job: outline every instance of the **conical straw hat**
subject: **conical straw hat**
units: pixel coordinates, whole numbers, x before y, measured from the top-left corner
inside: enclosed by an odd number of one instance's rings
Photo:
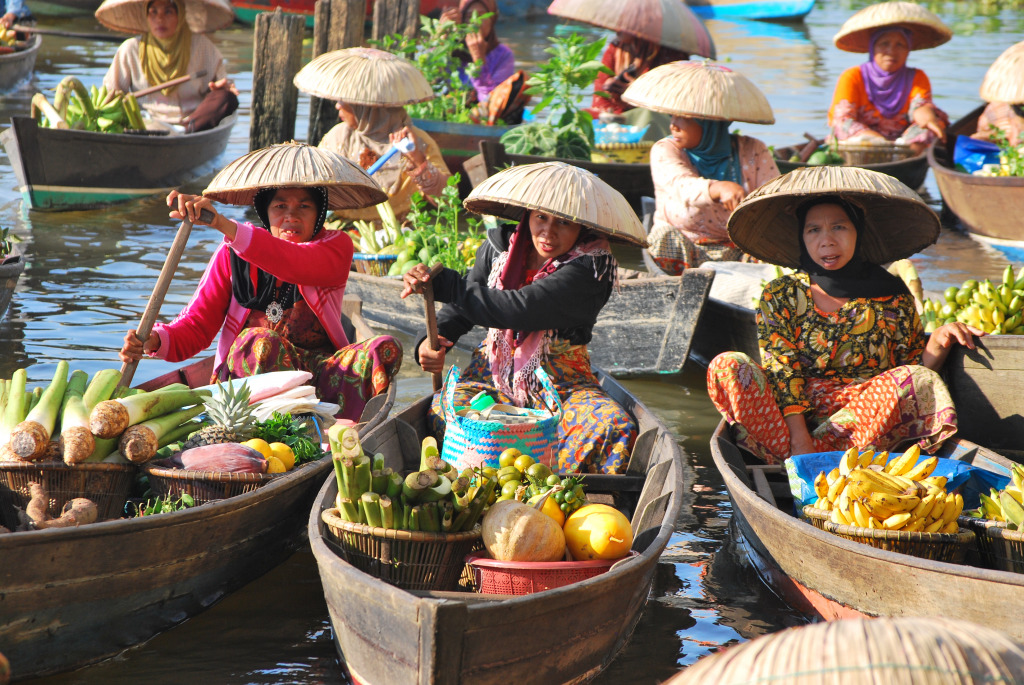
[[[995,60],[986,73],[980,88],[980,95],[983,100],[990,102],[1002,102],[1014,104],[1024,103],[1024,42],[1020,42],[1007,49]]]
[[[775,122],[771,107],[765,95],[747,78],[723,65],[706,61],[679,61],[657,67],[639,76],[622,94],[622,100],[632,105],[672,115],[718,120],[746,122],[760,124],[771,124]]]
[[[767,182],[745,198],[729,217],[728,230],[732,241],[747,253],[763,261],[799,269],[800,255],[800,230],[796,214],[797,207],[814,196],[836,195],[860,207],[865,215],[865,229],[857,238],[859,254],[872,263],[884,264],[913,255],[937,240],[940,229],[939,218],[914,191],[891,176],[857,167],[837,166],[813,166],[800,168]]]
[[[919,50],[933,48],[948,42],[952,37],[952,32],[938,16],[925,8],[911,2],[891,1],[870,5],[851,16],[842,26],[833,39],[837,48],[848,52],[868,53],[871,34],[881,27],[904,28],[911,33],[911,50]]]
[[[499,216],[515,221],[521,220],[527,210],[540,210],[555,216],[584,225],[612,239],[640,246],[646,246],[646,237],[641,223],[625,198],[616,190],[589,171],[561,162],[545,162],[533,164],[512,166],[495,174],[473,189],[464,202],[466,208],[475,213]]]
[[[104,0],[95,12],[96,19],[107,28],[120,32],[134,34],[141,34],[149,31],[146,15],[147,0]],[[234,21],[234,11],[227,0],[185,0],[185,13],[187,22],[193,33],[206,33],[225,28]]]
[[[431,100],[434,96],[431,86],[421,72],[412,62],[388,52],[376,49],[358,47],[328,52],[318,56],[300,70],[294,78],[294,84],[300,90],[320,98],[353,104],[373,106],[399,106]]]
[[[571,0],[554,0],[548,8],[550,14],[616,31],[623,31],[652,42],[694,55],[710,58],[715,58],[715,46],[710,34],[696,14],[680,0]]]
[[[256,150],[230,163],[213,178],[203,195],[219,202],[237,205],[251,205],[258,190],[271,188],[324,187],[328,188],[328,208],[333,210],[362,208],[373,206],[387,199],[387,195],[362,168],[336,153],[302,143],[290,142]]]

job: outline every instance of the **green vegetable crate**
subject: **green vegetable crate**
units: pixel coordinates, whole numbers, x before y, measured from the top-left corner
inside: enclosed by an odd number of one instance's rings
[[[387,276],[390,268],[397,261],[397,255],[389,254],[373,254],[358,252],[353,255],[353,264],[357,272],[369,275],[380,276]]]

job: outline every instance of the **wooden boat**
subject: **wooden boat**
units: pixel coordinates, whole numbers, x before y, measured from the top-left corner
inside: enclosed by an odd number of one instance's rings
[[[642,215],[642,198],[646,196],[650,197],[654,195],[653,181],[649,164],[633,163],[600,163],[584,160],[559,159],[539,156],[510,154],[505,151],[504,145],[499,142],[480,141],[480,149],[482,165],[485,171],[483,179],[506,167],[516,164],[526,164],[550,161],[561,161],[590,171],[624,195],[638,215]]]
[[[588,347],[592,363],[618,375],[653,373],[674,373],[680,371],[689,353],[691,340],[714,276],[710,271],[693,269],[684,278],[666,277],[623,279],[599,315]],[[357,296],[366,304],[368,318],[382,325],[415,334],[425,329],[422,297],[399,298],[403,285],[401,279],[375,276],[351,272],[345,293]],[[484,328],[476,327],[459,341],[461,347],[473,349],[483,340]]]
[[[12,117],[12,126],[0,134],[0,139],[17,177],[20,191],[29,208],[41,210],[66,210],[100,208],[113,203],[164,192],[194,178],[225,149],[233,126],[238,116],[237,111],[212,129],[192,134],[166,135],[116,134],[40,127],[31,117]]]
[[[703,20],[712,19],[730,20],[739,19],[748,19],[782,21],[802,21],[814,6],[814,0],[686,0],[686,4]]]
[[[689,479],[676,440],[658,418],[607,374],[600,374],[603,387],[638,419],[640,432],[625,476],[586,475],[587,493],[611,495],[617,507],[633,512],[634,556],[615,565],[606,573],[572,585],[524,596],[483,595],[466,592],[412,592],[399,589],[360,571],[342,560],[327,544],[320,511],[333,505],[337,491],[335,477],[329,477],[321,490],[309,518],[308,536],[319,567],[338,651],[354,681],[361,684],[410,683],[449,685],[460,683],[530,683],[536,685],[583,682],[607,665],[627,640],[646,603],[658,560],[672,532]],[[402,468],[411,469],[418,465],[420,440],[426,435],[425,415],[431,399],[428,395],[396,415],[368,435],[363,445],[392,459],[403,454]],[[514,648],[507,647],[508,636],[514,636]]]
[[[928,171],[929,163],[927,154],[923,152],[899,161],[862,164],[854,165],[859,167],[892,176],[912,189],[917,190],[924,184]],[[794,154],[800,152],[801,144],[790,147],[775,148],[776,164],[781,174],[785,174],[797,168],[809,166],[808,164],[796,161],[789,161]]]
[[[957,171],[953,168],[952,152],[957,136],[962,135],[969,136],[976,131],[978,118],[985,107],[981,106],[951,125],[947,131],[947,143],[938,142],[929,149],[927,157],[946,207],[958,218],[968,232],[979,237],[999,242],[1019,243],[1024,240],[1024,230],[1019,221],[1007,219],[1011,217],[1019,217],[1024,209],[1024,177],[991,177],[977,176]]]
[[[24,270],[25,260],[15,246],[6,258],[0,260],[0,321],[5,316],[21,274]]]
[[[255,491],[171,513],[137,518],[110,520],[71,529],[53,529],[0,535],[0,648],[9,661],[15,681],[77,668],[107,658],[144,641],[200,612],[277,565],[304,543],[302,533],[315,493],[332,467],[329,456],[283,474]],[[209,383],[212,357],[141,385],[150,389],[185,380],[199,386]],[[361,434],[367,434],[384,421],[394,403],[395,385],[387,393],[373,398],[363,412]],[[357,328],[366,331],[365,322],[357,321]]]
[[[23,49],[7,54],[0,54],[0,92],[10,90],[26,79],[32,74],[41,43],[41,37],[36,33],[27,38],[27,46]]]
[[[312,28],[314,23],[315,5],[315,0],[231,0],[231,4],[234,10],[236,19],[245,24],[254,24],[257,16],[262,13],[268,11],[272,12],[279,8],[283,12],[305,16],[306,28]]]
[[[1024,602],[1024,575],[925,559],[879,549],[833,535],[793,516],[787,476],[781,466],[756,465],[736,445],[724,421],[712,436],[711,445],[713,459],[724,480],[733,506],[734,523],[746,542],[749,557],[762,579],[793,607],[813,617],[827,620],[867,616],[955,616],[1001,630],[1018,639],[1024,638],[1024,626],[1016,609]],[[948,441],[939,454],[1007,475],[1010,461],[995,453],[961,439]]]

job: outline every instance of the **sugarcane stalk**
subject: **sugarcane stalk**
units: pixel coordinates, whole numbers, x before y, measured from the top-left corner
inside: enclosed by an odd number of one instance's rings
[[[409,522],[407,528],[410,531],[420,531],[421,514],[422,510],[420,506],[413,506],[409,513]]]
[[[339,512],[344,519],[350,522],[357,523],[362,523],[361,510],[350,498],[338,498],[337,503]]]
[[[345,481],[344,471],[341,459],[336,458],[332,458],[332,462],[337,483],[338,497],[347,497],[348,493],[346,479]]]
[[[400,474],[393,471],[387,476],[386,492],[387,496],[393,500],[397,500],[400,496],[402,491],[402,485],[404,481]]]
[[[354,501],[359,499],[362,493],[358,488],[355,472],[355,465],[354,460],[347,458],[341,458],[342,469],[345,487],[345,495]]]
[[[380,495],[386,494],[387,490],[388,475],[391,473],[385,473],[383,470],[374,469],[371,473],[371,490]],[[392,470],[388,469],[389,472]]]
[[[385,467],[385,459],[383,453],[375,453],[372,458],[372,471],[383,471]]]

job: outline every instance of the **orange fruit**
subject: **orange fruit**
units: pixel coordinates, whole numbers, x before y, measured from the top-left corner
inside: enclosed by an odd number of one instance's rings
[[[254,438],[242,443],[242,444],[258,451],[264,458],[268,458],[272,456],[272,452],[268,443],[264,440],[258,438]]]
[[[535,460],[530,455],[522,454],[516,458],[513,465],[521,472],[525,472],[529,467],[535,463]]]
[[[295,457],[291,448],[286,444],[279,442],[269,443],[269,447],[272,456],[278,458],[284,465],[286,470],[291,470],[295,465]]]
[[[283,462],[278,458],[274,456],[267,457],[267,460],[268,465],[267,472],[272,474],[277,473],[282,473],[287,470]]]

